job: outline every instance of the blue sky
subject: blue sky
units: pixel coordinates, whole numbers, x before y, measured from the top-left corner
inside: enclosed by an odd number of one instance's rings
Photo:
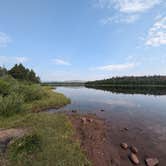
[[[26,66],[34,69],[43,81],[64,80],[91,80],[107,78],[112,76],[135,75],[143,75],[166,74],[166,4],[165,0],[79,0],[71,0],[69,1],[63,0],[0,0],[0,64],[9,68],[16,63],[22,63]]]

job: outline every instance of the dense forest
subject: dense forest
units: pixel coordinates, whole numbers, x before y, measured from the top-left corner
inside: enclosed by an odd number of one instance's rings
[[[21,80],[23,80],[35,83],[39,83],[40,81],[40,79],[32,69],[25,68],[22,64],[16,64],[16,65],[9,70],[8,70],[4,67],[0,67],[0,77],[2,77],[6,75],[9,75],[16,79]]]
[[[120,87],[127,86],[166,86],[166,76],[127,76],[123,77],[113,77],[109,79],[100,80],[88,82],[84,85],[88,86],[122,86]]]

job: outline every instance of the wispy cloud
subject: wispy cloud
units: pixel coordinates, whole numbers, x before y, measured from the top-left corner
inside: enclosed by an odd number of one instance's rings
[[[26,57],[16,56],[17,57],[13,56],[0,56],[0,65],[7,65],[19,63],[23,63],[28,61],[28,59]]]
[[[152,8],[156,5],[161,3],[163,1],[161,0],[96,0],[96,5],[94,6],[97,6],[101,8],[111,8],[113,5],[115,9],[123,13],[139,13],[144,12]]]
[[[56,59],[51,60],[54,61],[52,62],[58,65],[62,65],[69,66],[72,64],[64,60],[56,58]]]
[[[115,8],[119,10],[120,12],[127,13],[141,13],[146,11],[152,8],[156,5],[162,2],[160,1],[162,0],[113,0],[114,4],[115,4]]]
[[[166,43],[166,15],[165,17],[159,18],[150,29],[148,33],[148,36],[146,41],[146,45],[151,46],[156,46],[165,45]]]
[[[137,65],[134,63],[128,63],[124,64],[117,64],[109,65],[101,66],[94,68],[94,70],[109,71],[122,71],[130,69],[135,67]]]
[[[7,47],[10,42],[12,41],[10,37],[6,34],[2,32],[0,32],[0,47]]]
[[[114,8],[117,12],[118,13],[113,16],[109,17],[107,17],[104,19],[103,19],[102,23],[104,23],[104,24],[113,22],[118,23],[122,22],[123,23],[132,23],[139,19],[139,18],[142,13],[147,11],[151,9],[157,5],[161,3],[162,3],[163,0],[96,0],[96,6],[97,6],[103,9],[106,8],[106,9],[110,9]]]
[[[113,22],[116,23],[132,23],[139,19],[139,15],[135,14],[133,15],[116,15],[111,17],[107,17],[101,20],[101,23],[104,24],[108,24]]]

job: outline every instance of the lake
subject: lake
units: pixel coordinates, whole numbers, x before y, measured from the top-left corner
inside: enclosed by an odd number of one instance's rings
[[[65,111],[78,110],[78,113],[93,113],[97,115],[102,118],[106,119],[112,126],[112,140],[115,144],[119,145],[119,141],[127,141],[137,145],[140,149],[144,149],[145,156],[146,153],[157,156],[161,161],[166,161],[166,99],[166,95],[153,95],[118,93],[114,93],[110,91],[99,90],[83,87],[56,87],[56,91],[62,93],[71,99],[71,104],[68,105],[58,110],[58,111]],[[120,133],[119,131],[124,127],[128,127],[130,132],[126,135]],[[57,110],[49,110],[52,112],[57,111]],[[105,112],[101,112],[102,109]]]

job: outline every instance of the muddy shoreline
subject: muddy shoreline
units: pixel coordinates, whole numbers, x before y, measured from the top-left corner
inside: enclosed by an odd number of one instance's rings
[[[160,166],[165,166],[166,159],[164,153],[160,153],[157,147],[154,142],[151,142],[149,138],[146,138],[146,134],[144,135],[143,131],[139,129],[137,131],[133,131],[132,127],[128,126],[127,123],[122,125],[118,122],[114,123],[108,122],[104,119],[92,114],[77,114],[77,112],[73,112],[68,114],[69,119],[70,119],[76,132],[75,139],[79,140],[82,148],[85,152],[87,154],[88,158],[92,162],[94,166],[131,166],[136,165],[131,161],[130,156],[132,152],[130,148],[132,146],[136,147],[138,151],[135,155],[138,157],[140,166],[147,166],[145,160],[149,158],[153,158],[153,159],[157,158]],[[125,151],[120,145],[125,142],[129,146]]]

